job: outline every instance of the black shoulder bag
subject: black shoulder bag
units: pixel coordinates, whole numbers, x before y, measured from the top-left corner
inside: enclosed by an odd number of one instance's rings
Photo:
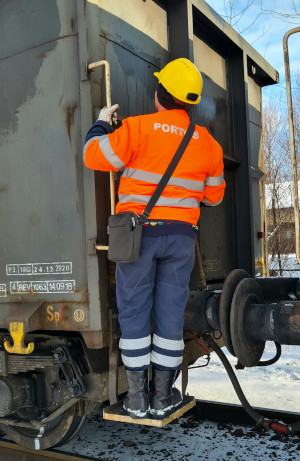
[[[146,207],[140,217],[135,213],[130,211],[122,212],[110,216],[108,222],[109,245],[108,254],[108,259],[115,262],[124,263],[129,263],[138,259],[140,250],[143,226],[146,222],[152,210],[161,194],[168,182],[180,160],[194,132],[195,124],[191,122],[176,152],[165,173],[161,179]]]

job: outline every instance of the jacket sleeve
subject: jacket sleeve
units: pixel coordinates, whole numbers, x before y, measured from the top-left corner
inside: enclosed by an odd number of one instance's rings
[[[215,206],[221,203],[224,196],[224,192],[226,184],[224,178],[223,152],[221,146],[211,137],[211,146],[212,150],[211,163],[210,169],[207,176],[206,175],[204,190],[204,195],[202,201],[203,204],[207,206]]]
[[[84,149],[83,155],[85,166],[93,170],[110,171],[117,171],[124,167],[131,158],[135,151],[137,151],[139,146],[139,117],[131,117],[123,120],[121,127],[113,131],[113,129],[108,123],[99,121],[94,124],[87,134]]]

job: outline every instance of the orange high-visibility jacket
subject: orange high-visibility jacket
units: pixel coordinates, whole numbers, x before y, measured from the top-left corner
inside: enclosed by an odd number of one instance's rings
[[[110,171],[117,171],[124,168],[119,187],[119,201],[116,208],[116,212],[130,211],[141,214],[172,159],[189,125],[189,118],[185,110],[174,109],[161,111],[153,114],[131,117],[123,120],[122,125],[112,133],[88,139],[84,147],[84,162],[87,167],[95,170]],[[205,205],[214,206],[219,204],[223,198],[225,186],[223,175],[223,160],[222,149],[205,128],[196,125],[194,134],[173,174],[152,211],[149,219],[165,219],[182,221],[197,224],[200,213],[199,203],[202,201]]]

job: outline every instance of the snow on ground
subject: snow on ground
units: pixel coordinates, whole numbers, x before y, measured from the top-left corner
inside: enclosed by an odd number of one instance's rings
[[[198,413],[193,411],[163,428],[146,427],[102,420],[101,409],[90,417],[88,422],[76,438],[62,448],[75,454],[97,457],[100,461],[153,461],[187,461],[212,460],[244,461],[277,459],[284,461],[300,461],[300,435],[287,438],[278,438],[273,432],[259,434],[251,427],[240,427],[230,424],[219,424],[202,420]],[[268,367],[259,367],[238,371],[237,375],[246,396],[252,405],[292,411],[300,413],[300,372],[299,368],[300,348],[295,346],[284,346],[282,356],[276,364]],[[225,402],[238,403],[230,381],[217,356],[212,354],[209,366],[191,370],[189,376],[188,393],[199,399]],[[268,343],[263,359],[268,359],[273,356],[275,348]],[[236,360],[227,353],[230,362],[234,365]],[[204,359],[199,359],[198,364],[204,363]],[[176,386],[180,388],[180,377]]]
[[[300,347],[296,346],[282,346],[282,354],[280,359],[275,364],[268,367],[259,367],[249,368],[242,370],[234,370],[245,394],[251,405],[258,407],[268,408],[286,411],[300,412]],[[188,393],[198,399],[232,403],[239,403],[239,402],[228,376],[220,360],[215,354],[211,354],[211,360],[208,366],[204,368],[190,370],[189,375],[189,384],[187,390]],[[270,360],[275,354],[275,346],[268,342],[262,360]],[[227,352],[226,348],[222,348],[233,367],[237,363],[237,359]],[[200,358],[194,365],[205,363],[204,359]]]
[[[281,258],[281,266],[283,270],[282,276],[285,277],[300,277],[300,266],[298,262],[295,254],[282,254],[280,258]],[[271,271],[276,271],[278,276],[280,276],[280,274],[278,256],[274,255],[274,256],[269,255],[268,261],[269,265],[269,269],[271,273]]]

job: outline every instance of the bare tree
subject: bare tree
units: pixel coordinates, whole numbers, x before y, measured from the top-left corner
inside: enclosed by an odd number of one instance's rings
[[[243,2],[236,0],[206,0],[221,16],[226,21],[242,35],[242,34],[250,29],[254,26],[261,15],[270,16],[291,24],[299,24],[300,14],[299,5],[293,0],[282,2],[282,8],[268,9],[264,7],[265,3],[263,0],[246,0]],[[263,30],[250,44],[252,45],[263,36],[265,37],[271,27],[272,26],[263,25]],[[268,48],[269,43],[267,45]]]
[[[295,147],[297,155],[298,163],[297,161],[298,176],[300,173],[300,74],[298,71],[296,78],[296,87],[293,93],[294,98],[293,99],[293,111],[294,125],[295,143]]]
[[[221,16],[228,23],[241,34],[252,28],[262,13],[262,0],[259,1],[255,0],[249,0],[242,2],[243,6],[238,0],[223,0],[221,8],[216,6],[216,0],[206,0]],[[255,39],[256,42],[261,36],[266,34],[266,28],[264,27],[261,35]]]
[[[261,8],[261,14],[263,14],[270,15],[290,24],[299,24],[300,16],[300,10],[298,6],[296,6],[296,4],[294,0],[290,0],[290,4],[288,8],[287,5],[282,3],[282,10],[278,10],[268,9]]]
[[[248,25],[241,29],[240,27],[240,23],[242,19],[253,5],[255,0],[247,0],[243,6],[238,6],[236,0],[224,0],[224,8],[225,12],[224,19],[233,27],[237,29],[240,34],[251,28],[258,18],[261,13],[257,14],[253,20],[248,23]]]
[[[295,252],[293,197],[291,178],[290,150],[288,124],[286,111],[281,109],[283,107],[281,99],[264,102],[263,115],[263,140],[265,159],[266,181],[267,215],[268,241],[269,252],[271,256],[270,265],[271,270],[277,268],[280,276],[285,271],[288,265],[288,255]],[[298,75],[293,93],[294,118],[294,122],[296,142],[296,151],[298,159],[298,175],[300,172],[300,76]]]
[[[293,219],[291,178],[289,163],[289,147],[288,128],[286,115],[282,113],[280,101],[266,102],[263,113],[263,139],[265,159],[266,182],[268,243],[269,251],[271,256],[270,265],[270,270],[275,269],[278,265],[279,275],[283,275],[283,271],[286,265],[287,254],[293,253],[294,243],[293,235],[294,231]]]

